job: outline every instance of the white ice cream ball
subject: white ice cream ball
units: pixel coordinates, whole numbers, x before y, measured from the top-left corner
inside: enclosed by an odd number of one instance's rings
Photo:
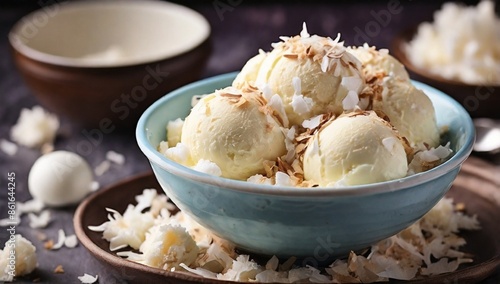
[[[74,153],[66,151],[56,151],[44,155],[37,159],[33,165],[29,173],[28,182],[29,190],[33,198],[41,200],[48,206],[64,206],[76,203],[83,199],[92,189],[93,176],[91,168],[85,160],[80,156]]]
[[[404,66],[404,65],[392,56],[389,53],[387,49],[383,49],[377,50],[374,46],[370,47],[366,44],[359,47],[349,47],[348,52],[354,55],[357,59],[361,61],[363,71],[367,74],[373,74],[382,73],[386,76],[389,76],[397,78],[408,81],[410,80],[409,75]]]
[[[221,170],[223,177],[244,180],[253,175],[265,172],[263,162],[269,160],[273,160],[286,153],[285,138],[280,124],[267,105],[265,100],[257,90],[252,89],[238,90],[231,87],[217,91],[203,98],[191,111],[184,123],[182,131],[181,143],[187,147],[194,163],[202,159],[215,163]]]
[[[305,152],[303,164],[305,179],[313,181],[321,186],[344,186],[366,184],[386,181],[404,177],[408,168],[407,156],[403,142],[391,125],[379,117],[373,111],[368,112],[350,113],[339,117],[323,126],[317,134],[312,137]]]
[[[259,54],[249,59],[245,64],[234,80],[232,86],[237,88],[241,88],[245,86],[245,83],[254,84],[256,80],[259,69],[267,55],[263,50],[259,50]]]
[[[376,97],[373,101],[373,109],[381,111],[388,116],[391,124],[398,130],[399,134],[407,139],[413,147],[421,147],[423,142],[432,147],[437,147],[440,142],[440,135],[436,120],[435,110],[431,101],[424,92],[416,88],[408,81],[393,78],[384,82],[384,88],[380,97]]]
[[[361,70],[361,63],[352,55],[348,53],[342,43],[339,43],[339,38],[333,39],[314,35],[308,37],[296,36],[279,43],[266,57],[260,66],[256,81],[256,85],[260,87],[266,85],[271,89],[272,93],[280,95],[285,106],[285,110],[291,125],[297,125],[314,116],[325,113],[332,112],[338,115],[344,111],[342,102],[350,90],[359,94],[363,86]],[[311,98],[310,110],[305,113],[295,111],[292,102],[295,95],[302,95],[306,100]],[[342,84],[342,79],[346,77],[360,78],[359,83],[352,87],[352,90]],[[300,84],[300,88],[293,83],[294,77]]]

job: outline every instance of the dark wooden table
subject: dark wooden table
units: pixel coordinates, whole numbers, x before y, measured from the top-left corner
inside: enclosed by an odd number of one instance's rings
[[[389,47],[394,36],[403,29],[425,20],[431,20],[434,11],[440,8],[441,3],[426,1],[399,1],[395,0],[358,2],[354,3],[345,1],[317,2],[258,2],[246,0],[216,0],[212,1],[190,1],[184,3],[203,14],[212,26],[213,52],[202,77],[207,77],[240,69],[247,59],[256,54],[259,48],[269,51],[271,42],[277,42],[280,35],[294,35],[300,33],[303,21],[307,22],[309,33],[334,37],[339,31],[348,45],[359,45],[366,41],[379,47]],[[37,248],[39,265],[34,274],[25,278],[18,279],[18,283],[30,283],[36,278],[42,283],[79,283],[77,277],[86,273],[99,276],[99,283],[123,283],[106,272],[95,259],[81,245],[73,249],[61,249],[57,251],[49,251],[43,248],[43,243],[36,238],[37,232],[42,232],[52,239],[57,240],[57,231],[62,228],[68,235],[74,232],[72,218],[75,207],[60,209],[51,209],[53,219],[47,228],[38,230],[29,228],[26,216],[16,230],[34,243]],[[9,130],[15,123],[22,108],[39,104],[21,78],[13,63],[6,36],[12,25],[24,15],[39,8],[41,4],[59,1],[8,1],[0,5],[0,138],[10,138]],[[132,130],[116,131],[105,136],[101,144],[85,157],[93,168],[105,159],[105,154],[109,149],[126,154],[126,163],[122,166],[112,166],[110,170],[96,179],[103,187],[139,173],[150,171],[148,162],[136,145]],[[34,161],[42,154],[37,150],[20,147],[17,153],[11,157],[0,151],[0,218],[7,217],[7,172],[16,172],[16,200],[21,201],[31,199],[27,186],[28,173]],[[84,130],[64,118],[60,118],[62,123],[55,146],[56,149],[74,149],[78,143],[86,138],[80,133]],[[0,247],[4,244],[8,237],[7,228],[0,228]],[[499,273],[487,279],[484,283],[500,283]],[[64,274],[56,274],[52,271],[60,264],[64,266]]]

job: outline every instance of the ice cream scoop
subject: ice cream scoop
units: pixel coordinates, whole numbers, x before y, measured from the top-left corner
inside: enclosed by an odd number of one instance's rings
[[[398,130],[399,134],[407,139],[413,147],[423,148],[423,143],[436,148],[440,142],[440,135],[436,120],[435,110],[431,101],[424,92],[414,87],[409,81],[393,78],[383,82],[383,89],[380,95],[376,96],[373,101],[373,109],[385,113],[389,119],[391,124]]]
[[[215,163],[221,170],[223,177],[244,180],[253,175],[265,172],[263,163],[268,160],[272,161],[286,153],[285,136],[282,132],[280,119],[276,116],[273,109],[268,106],[266,101],[258,90],[249,86],[240,90],[230,87],[215,92],[205,97],[194,107],[186,118],[182,128],[181,143],[186,146],[190,153],[192,161],[196,163],[202,159]]]
[[[304,154],[303,165],[305,179],[313,181],[321,186],[342,186],[366,184],[386,181],[404,177],[407,173],[408,165],[404,142],[390,124],[376,115],[372,110],[368,112],[353,112],[339,117],[324,124],[320,129],[311,139]]]
[[[363,86],[361,71],[361,63],[347,51],[340,39],[340,35],[335,39],[308,34],[305,28],[301,34],[290,38],[282,37],[283,41],[273,45],[274,49],[267,54],[260,54],[249,61],[235,80],[232,86],[239,87],[243,78],[251,82],[256,72],[255,85],[264,90],[264,94],[272,95],[277,94],[282,98],[286,113],[291,125],[300,124],[304,120],[323,113],[334,112],[337,116],[344,111],[343,100],[350,91],[357,96]]]
[[[234,80],[232,85],[237,88],[243,88],[247,83],[251,84],[255,84],[259,70],[261,66],[263,61],[264,61],[268,54],[262,50],[259,50],[259,54],[249,59],[245,64]]]
[[[370,47],[365,43],[363,46],[355,47],[349,47],[348,52],[354,55],[362,64],[362,68],[365,74],[373,74],[382,73],[386,76],[394,77],[403,80],[409,81],[409,76],[403,64],[388,53],[390,52],[386,49],[381,49],[377,50],[374,46]]]
[[[92,189],[93,175],[91,168],[88,164],[82,157],[75,153],[67,151],[56,151],[44,155],[37,159],[30,170],[28,180],[29,191],[34,198],[43,201],[44,204],[51,206],[63,206],[76,203],[85,197]]]

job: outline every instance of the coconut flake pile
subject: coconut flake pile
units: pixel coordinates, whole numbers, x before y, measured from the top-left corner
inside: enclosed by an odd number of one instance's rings
[[[419,67],[446,78],[459,80],[466,83],[475,84],[500,84],[500,27],[500,19],[495,16],[494,1],[482,1],[476,6],[467,7],[453,2],[445,3],[439,11],[435,13],[433,23],[422,23],[418,28],[417,35],[406,45],[406,53],[412,63]]]
[[[16,124],[11,129],[11,140],[19,144],[32,148],[40,148],[45,145],[52,146],[58,129],[60,124],[57,116],[46,111],[41,106],[35,106],[31,109],[25,108],[21,110],[20,116]]]
[[[360,283],[388,281],[389,279],[406,280],[419,279],[457,270],[460,264],[473,262],[471,256],[459,250],[467,241],[458,235],[460,230],[478,230],[480,226],[476,216],[468,216],[458,209],[463,210],[463,204],[455,206],[451,198],[444,198],[420,220],[398,234],[374,244],[364,255],[357,255],[352,251],[346,259],[337,259],[327,266],[320,269],[309,266],[297,266],[293,257],[283,262],[274,256],[264,263],[258,263],[247,254],[238,254],[232,244],[214,236],[207,230],[179,210],[174,216],[170,212],[176,209],[165,195],[156,193],[154,189],[147,189],[136,197],[137,205],[129,205],[123,215],[111,209],[105,209],[115,214],[110,220],[97,227],[88,227],[93,230],[104,232],[103,237],[110,242],[110,250],[129,247],[134,251],[122,251],[117,254],[130,260],[167,271],[184,271],[206,278],[244,282],[271,283]],[[152,220],[148,225],[123,221],[130,212],[149,215]]]
[[[0,281],[4,281],[8,282],[13,281],[15,276],[20,276],[28,274],[32,272],[38,265],[37,260],[36,249],[31,242],[19,234],[15,234],[14,239],[10,238],[5,244],[3,250],[0,250]],[[15,269],[12,271],[9,264],[9,257],[15,248]]]

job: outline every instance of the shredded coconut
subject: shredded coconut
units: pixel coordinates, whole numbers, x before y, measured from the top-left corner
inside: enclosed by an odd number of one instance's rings
[[[282,99],[278,94],[274,94],[271,98],[268,103],[268,106],[276,111],[283,121],[284,127],[288,127],[288,122],[289,124],[288,118],[285,111],[284,105]]]
[[[97,176],[101,176],[109,170],[111,166],[111,162],[108,160],[103,160],[99,165],[95,167],[94,172],[96,175]]]
[[[5,243],[3,250],[0,250],[0,281],[12,282],[15,276],[22,276],[30,273],[37,267],[37,260],[36,249],[30,241],[26,239],[20,234],[16,234]],[[15,267],[13,271],[9,269],[12,262],[10,257],[15,253],[15,261],[14,265]]]
[[[88,226],[91,231],[103,232],[103,237],[110,242],[110,250],[117,250],[129,246],[135,249],[138,249],[144,240],[146,235],[147,230],[153,226],[155,222],[154,216],[149,212],[141,212],[145,209],[151,206],[154,198],[151,190],[144,190],[142,195],[137,196],[138,206],[129,205],[123,215],[112,209],[107,208],[108,213],[112,213],[108,215],[108,221],[98,226]]]
[[[273,183],[271,178],[268,178],[260,174],[255,174],[257,175],[250,176],[247,180],[247,182],[259,184],[263,184],[272,185]]]
[[[302,125],[304,128],[313,129],[319,126],[321,122],[322,118],[322,115],[318,115],[302,122]]]
[[[200,159],[197,164],[193,167],[194,170],[212,175],[217,176],[221,176],[222,172],[219,166],[215,163],[208,160]]]
[[[106,159],[118,165],[123,165],[125,162],[125,156],[122,154],[118,153],[114,151],[108,151],[106,154]]]
[[[95,277],[86,273],[85,272],[83,276],[78,276],[78,280],[79,279],[81,283],[88,284],[92,284],[98,281],[98,275],[95,276]]]
[[[96,191],[98,190],[100,186],[99,182],[95,181],[94,180],[91,184],[91,191],[94,192],[92,191]]]
[[[434,74],[450,79],[456,79],[466,83],[475,84],[500,84],[500,35],[498,31],[500,27],[500,19],[495,15],[494,1],[481,1],[478,5],[469,7],[450,2],[443,5],[441,9],[435,13],[433,23],[422,23],[418,28],[418,32],[406,47],[406,53],[412,63],[421,68],[427,69]]]
[[[292,266],[296,259],[292,258],[281,264],[275,256],[262,265],[251,259],[249,255],[235,253],[235,247],[223,240],[204,237],[211,234],[182,212],[164,215],[160,221],[149,229],[144,240],[140,245],[139,252],[123,251],[117,254],[129,260],[171,271],[186,271],[205,278],[249,282],[272,283],[292,283],[301,282],[324,283],[367,283],[385,281],[390,279],[407,280],[455,271],[460,264],[472,262],[468,255],[458,250],[466,241],[456,234],[462,229],[479,229],[479,224],[475,216],[468,216],[456,210],[451,199],[445,197],[421,219],[398,234],[372,245],[369,255],[357,255],[352,251],[347,259],[337,259],[323,271],[309,266],[302,267]],[[150,204],[152,200],[158,199],[158,195],[154,196],[151,189],[136,198],[139,203]],[[290,178],[286,174],[278,172],[276,178],[286,180]]]
[[[49,210],[43,210],[38,216],[32,213],[29,213],[28,216],[30,220],[29,226],[32,228],[45,228],[49,223],[51,219],[50,216],[51,215]]]
[[[176,120],[170,121],[167,124],[166,131],[167,129],[167,140],[169,148],[178,145],[176,144],[180,142],[181,138],[182,129],[184,122],[182,119],[178,118]]]
[[[357,93],[354,91],[348,91],[348,92],[346,96],[343,100],[342,103],[343,109],[347,111],[351,111],[355,109],[359,102],[359,98]]]
[[[58,239],[57,243],[52,246],[51,249],[52,250],[57,250],[63,247],[65,240],[66,236],[64,231],[61,229],[59,229],[58,232]]]
[[[292,83],[294,90],[294,95],[293,93],[292,99],[291,106],[292,104],[293,111],[300,115],[306,114],[310,112],[314,104],[314,103],[313,99],[308,97],[304,97],[301,92],[301,82],[300,78],[296,77],[292,78]]]
[[[27,109],[25,108],[21,110],[20,116],[16,124],[11,128],[11,139],[19,144],[32,148],[39,148],[46,144],[52,144],[56,136],[56,133],[59,127],[59,119],[54,115],[47,112],[40,106],[35,106],[31,109]]]
[[[275,185],[284,186],[292,186],[294,185],[292,180],[290,176],[288,174],[281,172],[277,172],[275,176]]]
[[[66,236],[64,242],[64,246],[68,248],[73,248],[77,246],[78,245],[78,241],[76,235],[68,235],[70,236]]]
[[[306,23],[304,21],[303,26],[303,28],[301,32],[300,31],[300,36],[303,38],[309,38],[310,36],[309,32],[308,34]]]
[[[187,164],[187,160],[188,161],[190,156],[188,147],[183,144],[183,143],[180,142],[176,144],[176,146],[166,149],[163,153],[166,157],[177,162],[181,164]]]

